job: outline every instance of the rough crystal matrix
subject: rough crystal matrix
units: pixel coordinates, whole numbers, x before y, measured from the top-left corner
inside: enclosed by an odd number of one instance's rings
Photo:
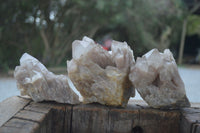
[[[137,58],[136,63],[136,64],[132,66],[131,71],[129,77],[135,87],[143,99],[151,106],[155,108],[174,108],[181,107],[190,106],[190,104],[186,96],[184,84],[179,75],[176,63],[171,52],[167,49],[163,52],[165,53],[160,53],[157,49],[153,49],[140,58]]]
[[[75,40],[72,45],[72,59],[67,62],[67,66],[68,76],[64,75],[56,75],[48,71],[46,67],[33,57],[25,53],[20,60],[20,65],[15,68],[14,75],[17,81],[17,85],[20,90],[22,95],[28,95],[35,101],[54,101],[64,103],[77,104],[81,102],[86,103],[90,103],[97,102],[101,104],[115,106],[120,106],[125,107],[130,97],[135,95],[135,87],[141,96],[151,107],[158,108],[177,108],[191,106],[186,96],[184,84],[178,72],[177,66],[171,52],[167,48],[162,54],[155,48],[141,57],[137,58],[136,64],[133,56],[133,52],[127,44],[126,42],[120,42],[114,41],[112,42],[111,51],[106,51],[98,44],[88,37],[85,37],[81,40]]]
[[[77,89],[83,97],[83,102],[86,103],[96,102],[107,105],[120,106],[126,106],[127,103],[131,95],[134,95],[135,90],[133,89],[129,80],[128,75],[130,71],[130,67],[135,63],[132,50],[130,48],[125,42],[121,42],[113,41],[110,52],[104,50],[101,46],[97,44],[91,39],[85,36],[82,41],[77,40],[73,42],[72,47],[72,53],[73,59],[67,62],[68,75],[74,84]]]
[[[14,76],[17,81],[17,85],[19,90],[21,91],[21,95],[29,95],[33,100],[37,102],[40,101],[54,101],[62,103],[66,103],[75,104],[79,103],[79,97],[81,100],[81,95],[78,95],[78,91],[73,89],[69,86],[68,81],[70,84],[70,81],[68,77],[64,75],[56,75],[51,72],[49,72],[45,66],[38,61],[38,60],[26,53],[21,57],[20,61],[20,65],[15,68]]]

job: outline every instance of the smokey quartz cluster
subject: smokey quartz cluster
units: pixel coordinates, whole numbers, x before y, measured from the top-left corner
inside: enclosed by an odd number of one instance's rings
[[[68,76],[64,75],[56,75],[49,71],[48,71],[46,67],[42,64],[35,58],[26,53],[21,57],[20,62],[20,66],[15,67],[14,76],[17,81],[17,86],[21,93],[21,95],[29,95],[33,100],[37,102],[42,101],[55,101],[61,103],[65,103],[76,104],[80,103],[81,96],[77,94],[79,93],[78,92],[69,86],[68,82],[70,82]]]
[[[112,43],[111,51],[109,52],[105,50],[99,45],[95,44],[95,43],[91,38],[84,37],[82,41],[77,40],[73,42],[72,47],[72,53],[73,59],[67,62],[67,66],[68,74],[78,91],[79,91],[83,97],[83,103],[89,103],[96,102],[107,105],[120,106],[125,106],[127,103],[131,95],[134,91],[128,77],[130,70],[130,66],[134,65],[133,53],[129,46],[125,43],[114,41]]]
[[[160,53],[157,49],[153,49],[150,51],[140,58],[141,57],[137,57],[136,64],[132,66],[131,71],[129,77],[130,79],[141,96],[149,105],[155,108],[174,108],[181,107],[190,106],[190,104],[186,96],[184,84],[178,72],[177,66],[172,54],[167,48],[164,52],[165,53]]]
[[[134,59],[133,52],[126,42],[112,41],[111,51],[106,51],[98,44],[88,37],[85,37],[81,40],[75,40],[72,44],[72,59],[67,62],[67,69],[68,75],[56,75],[49,71],[48,71],[46,67],[33,57],[25,53],[20,60],[20,66],[15,67],[14,77],[16,78],[18,87],[22,95],[29,95],[35,102],[44,101],[54,101],[62,103],[76,104],[83,103],[92,103],[96,102],[104,105],[119,106],[125,107],[130,97],[135,97],[135,87],[143,99],[153,108],[171,108],[188,107],[190,104],[186,96],[184,84],[178,72],[177,66],[172,54],[167,48],[162,54],[156,49],[154,49],[142,56],[137,58],[136,63]]]

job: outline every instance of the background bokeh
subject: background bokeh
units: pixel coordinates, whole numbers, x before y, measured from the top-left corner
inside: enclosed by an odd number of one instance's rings
[[[188,63],[199,63],[200,61],[198,54],[200,50],[198,50],[200,41],[199,37],[200,33],[200,18],[199,14],[200,6],[198,0],[15,0],[17,1],[8,0],[4,1],[0,1],[0,71],[7,71],[14,68],[17,65],[22,54],[26,52],[37,58],[47,66],[66,66],[66,60],[71,58],[71,45],[74,40],[80,39],[84,36],[89,36],[99,43],[104,43],[104,40],[108,38],[120,41],[126,41],[134,51],[135,57],[143,55],[144,53],[153,48],[157,48],[162,51],[166,48],[170,48],[170,49],[178,60],[181,39],[184,40],[185,50],[183,50],[183,62]],[[185,34],[183,32],[186,27]]]
[[[19,65],[19,60],[23,53],[27,52],[38,59],[49,68],[61,69],[62,73],[66,73],[66,60],[71,59],[71,45],[74,40],[81,39],[84,35],[92,38],[98,43],[106,47],[112,40],[125,41],[130,45],[134,52],[135,57],[141,56],[153,48],[156,48],[162,51],[167,48],[171,50],[179,66],[179,72],[185,84],[188,97],[191,102],[200,102],[200,66],[199,68],[200,60],[200,0],[0,0],[0,102],[8,97],[15,95],[20,95],[17,89],[16,82],[13,78],[13,71],[16,65]],[[138,94],[135,98],[140,98]]]

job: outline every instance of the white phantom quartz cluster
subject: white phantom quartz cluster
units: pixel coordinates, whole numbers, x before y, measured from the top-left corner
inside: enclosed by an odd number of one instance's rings
[[[79,95],[78,95],[77,91],[70,87],[68,83],[69,81],[70,83],[68,76],[62,75],[56,75],[51,72],[48,71],[46,67],[42,64],[35,58],[26,53],[21,57],[20,61],[20,65],[15,68],[14,76],[17,81],[17,86],[21,93],[21,95],[29,95],[33,100],[37,102],[42,101],[55,101],[61,103],[65,103],[76,104],[80,103],[81,96]]]
[[[72,44],[72,59],[67,62],[67,69],[68,75],[56,75],[49,71],[48,71],[46,67],[33,57],[25,53],[20,60],[20,65],[15,68],[14,76],[17,81],[17,85],[22,95],[29,95],[35,102],[44,101],[55,101],[61,103],[77,104],[82,103],[99,103],[104,105],[119,106],[125,107],[127,104],[130,97],[135,97],[135,87],[143,99],[153,108],[171,108],[188,107],[190,104],[186,96],[184,84],[179,75],[176,63],[171,52],[167,48],[162,54],[155,48],[141,57],[138,57],[135,63],[133,52],[126,42],[112,41],[111,51],[106,51],[98,44],[88,37],[85,37],[81,40],[75,40]]]
[[[145,54],[142,58],[138,57],[136,61],[136,64],[132,66],[131,71],[129,77],[130,79],[141,96],[151,107],[158,108],[172,108],[190,106],[190,104],[186,96],[184,84],[178,72],[177,66],[172,54],[167,48],[164,52],[165,53],[161,53],[156,49],[152,49],[152,50]]]
[[[79,91],[83,97],[83,103],[89,103],[96,102],[107,105],[118,106],[126,106],[127,103],[131,95],[135,92],[128,77],[130,70],[130,66],[134,65],[135,61],[134,60],[133,53],[129,46],[124,42],[120,42],[114,41],[112,42],[111,51],[109,52],[103,49],[100,45],[96,44],[91,38],[84,37],[82,41],[77,40],[73,42],[72,47],[73,60],[67,62],[67,66],[68,74],[78,91]]]

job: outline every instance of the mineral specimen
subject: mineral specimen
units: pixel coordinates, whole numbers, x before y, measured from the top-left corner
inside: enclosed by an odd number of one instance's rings
[[[76,104],[80,102],[79,99],[81,100],[81,96],[78,91],[69,86],[70,84],[71,86],[70,80],[67,76],[63,75],[56,75],[51,72],[48,71],[46,67],[42,64],[35,58],[26,53],[21,57],[20,62],[20,66],[15,67],[14,76],[17,81],[17,85],[19,90],[21,91],[21,95],[29,95],[33,100],[37,102],[40,101],[54,101],[62,103]]]
[[[129,77],[133,84],[141,96],[151,107],[158,108],[174,108],[190,106],[190,104],[186,96],[184,84],[179,75],[175,61],[172,54],[169,49],[165,49],[164,53],[160,53],[157,49],[153,49],[140,58],[137,58],[135,65],[131,67],[131,71]]]
[[[125,42],[120,42],[114,41],[112,42],[111,51],[107,51],[103,49],[100,45],[96,44],[93,40],[85,36],[82,41],[77,40],[73,42],[72,47],[72,54],[73,58],[71,61],[67,61],[67,65],[68,75],[74,84],[77,89],[83,97],[83,103],[89,103],[96,102],[107,105],[120,106],[126,106],[129,99],[132,94],[134,95],[135,90],[133,89],[128,77],[130,71],[130,67],[135,63],[132,50],[130,48]]]

